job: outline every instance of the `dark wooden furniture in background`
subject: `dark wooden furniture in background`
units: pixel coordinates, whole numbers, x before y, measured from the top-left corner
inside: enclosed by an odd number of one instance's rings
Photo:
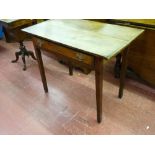
[[[4,33],[5,35],[6,42],[13,42],[11,41],[19,42],[20,46],[19,48],[19,52],[17,52],[15,53],[16,59],[11,61],[13,62],[11,63],[14,63],[18,61],[19,57],[20,56],[21,56],[24,64],[23,70],[26,70],[26,65],[25,56],[31,56],[35,61],[36,59],[33,52],[32,51],[28,51],[24,45],[23,43],[25,39],[29,38],[29,36],[21,31],[21,29],[26,27],[37,23],[37,20],[25,19],[0,19],[0,23],[2,24]]]
[[[110,59],[119,53],[123,51],[123,65],[121,73],[121,78],[119,92],[119,97],[121,98],[123,94],[124,80],[126,71],[128,47],[139,35],[143,33],[143,30],[139,29],[125,27],[97,22],[85,20],[48,20],[48,21],[23,29],[23,31],[28,33],[28,34],[33,36],[33,41],[37,58],[43,85],[45,92],[48,92],[48,90],[44,68],[41,53],[41,49],[44,49],[52,53],[58,57],[66,59],[70,63],[75,62],[88,68],[95,70],[96,92],[97,117],[97,121],[100,123],[102,120],[102,99],[103,77],[103,61]],[[77,56],[82,57],[84,59],[80,60]]]
[[[151,86],[155,87],[155,19],[115,19],[111,19],[107,21],[114,24],[115,24],[127,26],[132,27],[140,28],[145,29],[145,31],[136,41],[132,43],[130,47],[129,58],[128,66],[136,75],[146,83],[150,85]]]

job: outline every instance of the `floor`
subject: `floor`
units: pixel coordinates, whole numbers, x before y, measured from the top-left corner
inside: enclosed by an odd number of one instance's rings
[[[37,134],[41,135],[50,134],[62,135],[81,134],[92,134],[96,135],[103,134],[155,134],[155,89],[149,87],[139,82],[132,79],[126,79],[126,85],[123,98],[121,99],[117,98],[119,80],[114,78],[113,73],[114,60],[104,66],[103,95],[103,120],[101,124],[96,123],[95,87],[94,70],[88,75],[83,74],[81,71],[75,69],[73,77],[68,75],[68,68],[57,61],[43,54],[43,59],[48,83],[49,93],[45,95],[42,85],[38,68],[37,62],[30,58],[27,58],[27,71],[22,71],[22,63],[21,59],[16,63],[12,65],[11,60],[15,57],[13,52],[18,51],[18,43],[6,43],[2,39],[0,42],[0,134],[13,134],[17,135],[30,134],[36,135]],[[28,49],[34,50],[31,42],[25,42]]]

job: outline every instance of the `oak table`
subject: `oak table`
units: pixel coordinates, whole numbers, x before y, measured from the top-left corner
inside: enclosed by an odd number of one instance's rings
[[[14,63],[18,61],[20,55],[21,55],[24,65],[23,70],[26,70],[26,65],[25,56],[31,56],[35,61],[36,59],[33,52],[32,51],[28,51],[24,45],[23,42],[25,39],[29,37],[29,36],[21,31],[21,29],[31,25],[35,23],[35,20],[27,19],[0,19],[0,23],[2,24],[4,33],[5,34],[6,42],[11,42],[12,40],[18,42],[19,42],[20,46],[19,48],[19,52],[17,52],[15,53],[16,59],[11,62]]]
[[[143,30],[134,28],[122,27],[123,26],[114,25],[92,21],[84,20],[49,20],[33,26],[23,29],[23,31],[33,36],[32,40],[34,45],[39,67],[45,93],[49,91],[48,90],[44,68],[41,53],[41,49],[46,50],[54,54],[58,57],[62,57],[66,59],[71,65],[73,61],[74,62],[79,63],[87,67],[95,70],[96,92],[97,117],[98,124],[102,121],[102,105],[103,71],[103,61],[108,60],[117,55],[118,53],[123,52],[123,64],[121,72],[120,84],[119,93],[119,97],[121,98],[123,94],[124,81],[127,62],[128,47],[132,41],[134,41],[139,35],[143,33]]]

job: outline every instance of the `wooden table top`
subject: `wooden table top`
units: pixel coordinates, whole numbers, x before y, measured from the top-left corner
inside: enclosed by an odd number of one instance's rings
[[[111,20],[123,22],[128,22],[138,26],[148,27],[153,28],[155,28],[155,19],[113,19]]]
[[[144,30],[135,28],[132,28],[121,26],[109,24],[96,22],[95,21],[81,20],[49,20],[39,24],[28,27],[23,29],[23,31],[43,39],[61,44],[68,47],[75,49],[80,50],[86,53],[95,55],[100,56],[106,59],[109,59],[114,56],[127,46],[136,38],[141,34],[142,34]]]
[[[122,19],[125,21],[133,22],[138,23],[150,25],[154,25],[155,27],[155,19]]]
[[[21,20],[19,19],[0,19],[0,21],[5,23],[9,24],[18,20]]]
[[[6,25],[14,28],[19,27],[21,26],[32,22],[32,19],[0,19],[0,23],[3,23],[1,24]]]

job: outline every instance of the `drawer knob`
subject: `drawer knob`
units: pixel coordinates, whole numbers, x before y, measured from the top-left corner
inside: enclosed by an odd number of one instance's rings
[[[85,56],[81,53],[76,53],[76,57],[79,61],[83,61]]]

